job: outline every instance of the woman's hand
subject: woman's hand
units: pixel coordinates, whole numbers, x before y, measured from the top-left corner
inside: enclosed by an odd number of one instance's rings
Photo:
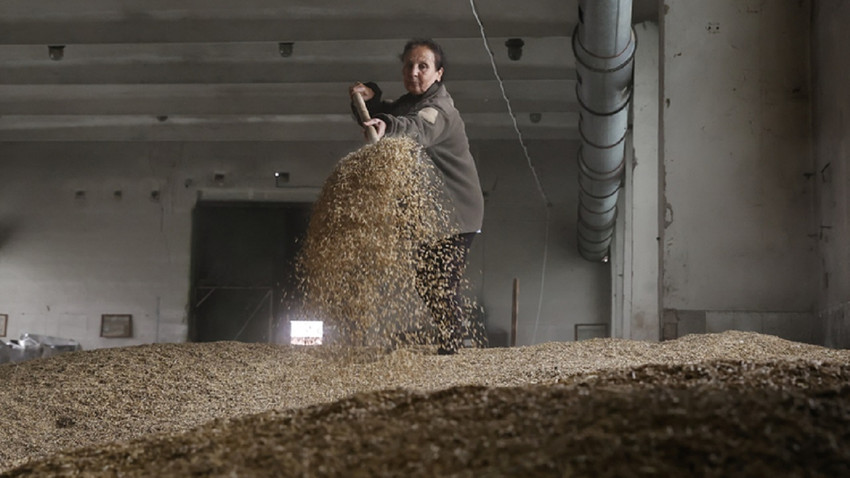
[[[380,140],[384,135],[386,131],[387,125],[383,120],[377,118],[373,118],[368,120],[363,123],[364,128],[371,126],[375,128],[377,135],[377,139]],[[368,133],[367,138],[368,140]]]
[[[364,101],[368,101],[372,99],[375,95],[373,90],[362,83],[358,82],[351,86],[349,89],[350,96],[354,97],[354,93],[360,93]]]

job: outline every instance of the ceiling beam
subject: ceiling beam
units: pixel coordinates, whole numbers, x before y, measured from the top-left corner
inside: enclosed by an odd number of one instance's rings
[[[224,84],[184,84],[32,85],[0,85],[0,111],[7,115],[155,115],[328,114],[346,112],[348,108],[348,82],[330,83]],[[505,91],[515,112],[546,112],[579,111],[574,95],[575,80],[509,80],[504,82]],[[461,113],[496,113],[506,111],[506,104],[496,80],[482,81],[455,80],[446,83]],[[399,86],[387,85],[387,98],[401,94]]]
[[[514,121],[507,113],[506,95],[525,140],[576,140],[578,120],[575,92],[576,73],[570,38],[579,14],[575,0],[432,0],[428,2],[332,0],[121,0],[2,0],[0,10],[0,141],[353,141],[361,138],[348,110],[347,87],[355,81],[378,81],[389,99],[403,94],[399,57],[404,42],[411,37],[433,37],[445,47],[447,58],[445,80],[463,117],[471,140],[515,138]],[[521,60],[509,60],[505,41],[519,37],[525,41]],[[65,45],[63,59],[55,62],[48,57],[47,45]],[[293,42],[292,56],[282,56],[278,50],[278,42]]]
[[[16,46],[0,46],[0,84],[104,84],[257,83],[346,82],[371,80],[401,82],[401,70],[399,56],[405,40],[393,39],[358,43],[356,55],[349,50],[353,47],[347,42],[300,42],[294,45],[292,57],[282,58],[275,43],[149,44],[123,45],[68,45],[61,61],[49,60],[47,47],[38,45]],[[452,38],[440,39],[446,55],[446,80],[484,80],[494,78],[490,51],[502,78],[510,80],[575,79],[575,62],[570,45],[570,37],[551,37],[527,39],[520,61],[509,60],[504,37],[490,37],[486,45],[480,38],[464,39]]]
[[[0,116],[0,142],[37,141],[352,141],[361,137],[361,132],[350,114],[331,115],[261,115],[171,116],[164,118],[137,115],[79,116],[56,115],[52,116],[31,116],[9,115]],[[524,139],[577,139],[578,113],[549,113],[542,116],[541,121],[534,124],[528,116],[517,116],[517,122]],[[505,113],[472,113],[463,115],[470,140],[517,138],[511,117]]]
[[[459,0],[431,0],[427,2],[410,2],[394,0],[291,0],[286,2],[270,0],[190,0],[175,2],[168,0],[91,0],[70,2],[59,0],[4,0],[0,5],[0,44],[43,44],[133,43],[352,40],[420,37],[477,37],[480,33],[470,2]],[[561,0],[538,0],[518,2],[514,0],[480,0],[475,2],[477,13],[490,36],[558,36],[571,34],[577,19],[574,3]]]

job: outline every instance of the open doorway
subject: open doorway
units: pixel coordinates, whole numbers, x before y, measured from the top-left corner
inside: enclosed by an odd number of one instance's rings
[[[226,202],[211,201],[198,203],[193,211],[191,292],[189,318],[189,340],[197,342],[232,340],[246,342],[277,342],[285,331],[278,322],[294,293],[294,263],[301,240],[306,232],[311,208],[309,203]]]

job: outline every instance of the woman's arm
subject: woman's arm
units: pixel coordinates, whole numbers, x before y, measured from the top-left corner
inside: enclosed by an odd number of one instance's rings
[[[438,142],[447,129],[449,122],[447,113],[431,104],[421,109],[415,110],[406,115],[396,116],[385,114],[377,114],[374,119],[385,122],[385,135],[389,137],[403,136],[410,137],[426,148]],[[381,128],[376,124],[376,128]]]

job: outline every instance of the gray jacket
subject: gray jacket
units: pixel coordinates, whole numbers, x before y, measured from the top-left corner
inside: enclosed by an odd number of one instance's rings
[[[483,222],[484,201],[476,166],[470,151],[464,123],[443,83],[435,83],[422,95],[405,94],[394,102],[382,101],[380,89],[373,83],[367,83],[376,95],[366,103],[370,116],[383,120],[387,124],[386,137],[408,136],[421,144],[438,169],[442,172],[447,194],[452,203],[459,233],[479,232]]]

